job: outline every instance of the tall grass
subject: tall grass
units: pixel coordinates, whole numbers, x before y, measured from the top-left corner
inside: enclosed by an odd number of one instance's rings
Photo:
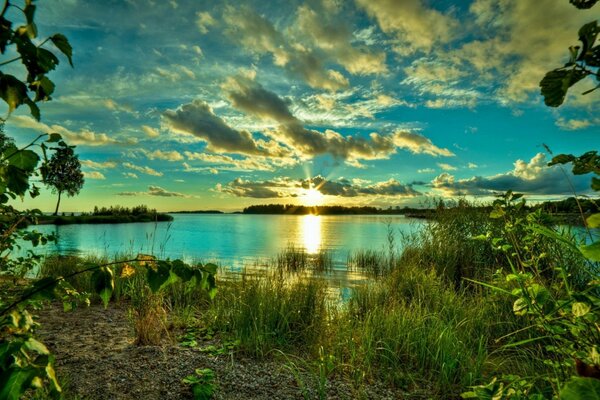
[[[277,270],[285,272],[304,272],[309,271],[323,273],[331,272],[333,268],[333,255],[330,250],[322,248],[314,254],[309,254],[304,248],[300,247],[300,248],[290,244],[277,255],[274,261],[274,265]]]
[[[314,352],[321,337],[325,336],[328,318],[327,309],[327,287],[325,282],[319,279],[298,279],[275,271],[264,278],[243,274],[239,280],[229,282],[221,288],[209,312],[209,318],[216,329],[234,336],[240,341],[241,350],[256,356],[265,356],[275,349],[303,351],[309,353]]]

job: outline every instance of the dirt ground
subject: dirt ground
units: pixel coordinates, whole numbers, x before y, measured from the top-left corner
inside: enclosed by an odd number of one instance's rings
[[[218,387],[214,399],[290,399],[319,398],[315,374],[294,372],[285,362],[262,361],[241,357],[234,353],[216,355],[200,351],[200,347],[188,348],[167,340],[163,346],[139,346],[134,344],[132,328],[127,315],[127,306],[111,304],[106,311],[99,304],[64,313],[60,304],[48,306],[39,312],[41,327],[39,331],[40,338],[56,357],[55,367],[67,394],[67,398],[100,400],[107,399],[133,399],[140,400],[193,398],[190,387],[182,382],[183,378],[191,374],[198,368],[209,368],[214,370]],[[331,378],[326,385],[327,399],[395,399],[404,397],[401,393],[376,384],[361,388],[354,388],[347,382]]]

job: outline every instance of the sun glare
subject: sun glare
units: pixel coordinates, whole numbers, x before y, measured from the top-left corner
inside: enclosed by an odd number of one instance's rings
[[[304,215],[302,218],[302,237],[304,246],[308,254],[316,254],[319,250],[321,246],[321,216],[311,215]]]
[[[314,206],[321,205],[324,199],[324,196],[318,189],[312,188],[308,189],[306,189],[302,195],[302,201],[303,205],[310,206]]]

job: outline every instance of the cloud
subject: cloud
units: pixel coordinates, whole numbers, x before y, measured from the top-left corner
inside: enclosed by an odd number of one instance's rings
[[[104,180],[107,178],[101,172],[97,171],[84,171],[83,174],[86,179],[100,180]]]
[[[459,25],[457,21],[450,15],[442,13],[434,9],[426,7],[426,3],[420,0],[356,0],[357,5],[361,7],[372,17],[377,21],[381,30],[395,38],[394,50],[402,55],[408,55],[417,51],[428,52],[432,50],[434,46],[450,42],[456,35],[456,31]]]
[[[147,125],[142,125],[142,130],[148,137],[155,138],[160,136],[160,134],[158,130]]]
[[[195,100],[191,103],[185,104],[174,110],[168,110],[163,113],[163,120],[169,129],[181,133],[194,136],[206,142],[208,150],[214,152],[222,152],[255,155],[265,155],[269,153],[264,149],[261,149],[253,138],[250,132],[243,130],[237,130],[231,127],[222,119],[216,115],[207,103],[199,100]]]
[[[293,197],[289,190],[283,192],[281,188],[289,188],[291,187],[288,181],[268,180],[270,181],[251,181],[240,178],[238,178],[224,186],[220,184],[217,185],[216,190],[220,192],[230,194],[239,197],[264,198],[272,198]]]
[[[591,126],[600,124],[600,119],[566,119],[561,117],[556,120],[556,125],[561,129],[570,131],[575,130],[583,129],[587,128]]]
[[[227,155],[203,153],[186,151],[184,153],[188,160],[197,160],[213,166],[218,166],[222,169],[237,171],[274,171],[276,167],[289,167],[297,164],[299,160],[293,159],[280,159],[256,156],[243,158],[234,158]]]
[[[409,185],[405,185],[392,178],[387,181],[369,184],[369,181],[341,179],[335,181],[327,179],[321,176],[316,176],[310,179],[295,180],[288,178],[282,178],[260,181],[252,181],[238,178],[226,185],[219,184],[216,190],[223,193],[227,193],[239,197],[262,198],[288,198],[301,196],[304,190],[313,188],[325,195],[343,197],[378,196],[411,197],[421,194]]]
[[[134,173],[130,172],[125,172],[121,173],[127,178],[138,179],[138,175]]]
[[[272,56],[274,64],[285,69],[292,74],[301,77],[307,84],[313,88],[325,89],[334,91],[348,87],[349,81],[338,71],[325,68],[321,54],[316,53],[311,49],[298,43],[288,42],[284,35],[277,30],[269,20],[247,7],[236,7],[228,6],[222,16],[227,27],[226,34],[242,47],[259,55],[268,54]]]
[[[121,192],[116,194],[119,196],[142,196],[144,195],[162,197],[175,197],[190,198],[191,196],[181,193],[169,191],[161,187],[157,186],[150,185],[148,187],[148,191],[144,192]]]
[[[156,150],[152,152],[144,151],[147,158],[151,160],[157,159],[169,161],[179,161],[184,159],[181,153],[175,150],[169,151]]]
[[[233,106],[246,113],[268,122],[279,124],[276,128],[263,133],[288,147],[293,148],[300,155],[308,158],[327,153],[352,165],[358,165],[359,160],[368,160],[385,159],[396,152],[396,148],[406,149],[414,153],[422,153],[434,156],[450,156],[455,155],[447,149],[437,147],[428,138],[416,133],[399,130],[389,135],[383,135],[376,133],[371,133],[368,138],[357,136],[344,136],[332,130],[320,131],[305,128],[302,121],[295,117],[291,111],[288,102],[253,80],[242,76],[230,77],[223,86]]]
[[[418,154],[428,154],[435,157],[438,156],[450,157],[456,155],[450,151],[450,150],[436,146],[432,143],[430,139],[417,133],[405,131],[396,131],[393,136],[393,141],[396,146],[402,148],[407,149],[413,153]]]
[[[477,164],[470,162],[467,164],[467,168],[472,169],[476,169],[480,167]]]
[[[117,163],[113,161],[97,162],[90,160],[80,160],[81,165],[89,168],[98,170],[99,169],[111,169],[116,168],[117,164]]]
[[[417,172],[420,173],[431,173],[435,172],[435,169],[431,168],[426,168],[422,169],[418,169]]]
[[[216,25],[216,22],[209,12],[198,12],[197,14],[197,18],[196,23],[200,32],[203,34],[205,34],[209,32],[209,27]]]
[[[466,179],[457,179],[452,175],[446,172],[439,175],[431,181],[430,186],[449,196],[464,195],[491,195],[509,190],[527,194],[550,195],[563,195],[572,194],[574,186],[575,192],[582,193],[589,191],[589,177],[581,175],[577,176],[568,173],[568,178],[564,175],[559,166],[548,166],[544,153],[538,153],[528,162],[520,160],[515,161],[513,170],[504,173],[486,177],[477,176]]]
[[[304,4],[297,9],[297,25],[302,38],[312,38],[312,44],[325,53],[326,57],[336,62],[345,68],[349,73],[362,75],[379,74],[387,72],[387,68],[385,62],[386,56],[384,52],[372,52],[366,46],[356,47],[352,44],[354,38],[350,26],[344,21],[331,19],[334,14],[316,11]]]
[[[449,164],[445,163],[437,163],[438,167],[445,171],[452,171],[457,170],[457,168]]]
[[[147,166],[139,166],[128,162],[124,162],[126,163],[122,163],[123,167],[137,171],[146,174],[154,176],[163,176],[163,173],[155,170]]]
[[[130,138],[125,141],[119,141],[103,133],[96,133],[88,129],[83,129],[77,132],[71,130],[59,125],[48,125],[38,121],[28,116],[12,116],[10,120],[17,127],[35,130],[41,133],[59,133],[66,142],[70,145],[93,146],[102,146],[120,144],[135,144],[136,142],[135,138]]]

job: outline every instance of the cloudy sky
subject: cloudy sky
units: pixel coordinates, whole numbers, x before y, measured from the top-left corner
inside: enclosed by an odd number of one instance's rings
[[[487,198],[495,192],[512,188],[536,199],[557,198],[571,192],[562,170],[545,166],[550,157],[541,144],[547,144],[553,152],[581,153],[598,148],[600,119],[597,115],[600,94],[580,95],[595,83],[584,79],[571,92],[564,106],[555,110],[544,106],[537,86],[545,72],[566,62],[569,45],[576,44],[578,27],[599,17],[597,9],[579,11],[565,1],[481,0],[469,1],[367,0],[249,1],[56,0],[40,2],[37,17],[40,34],[65,33],[74,47],[72,70],[64,60],[51,76],[58,87],[52,101],[41,105],[42,121],[37,123],[22,109],[12,115],[5,129],[22,143],[40,132],[59,132],[68,143],[76,145],[87,181],[79,197],[64,199],[63,211],[87,211],[95,205],[135,205],[143,203],[162,210],[205,209],[235,210],[251,204],[316,202],[380,206],[417,205],[432,197],[466,195]],[[52,210],[55,197],[47,192],[25,205]],[[585,193],[590,177],[573,177],[574,188]],[[315,200],[315,188],[324,196]]]

